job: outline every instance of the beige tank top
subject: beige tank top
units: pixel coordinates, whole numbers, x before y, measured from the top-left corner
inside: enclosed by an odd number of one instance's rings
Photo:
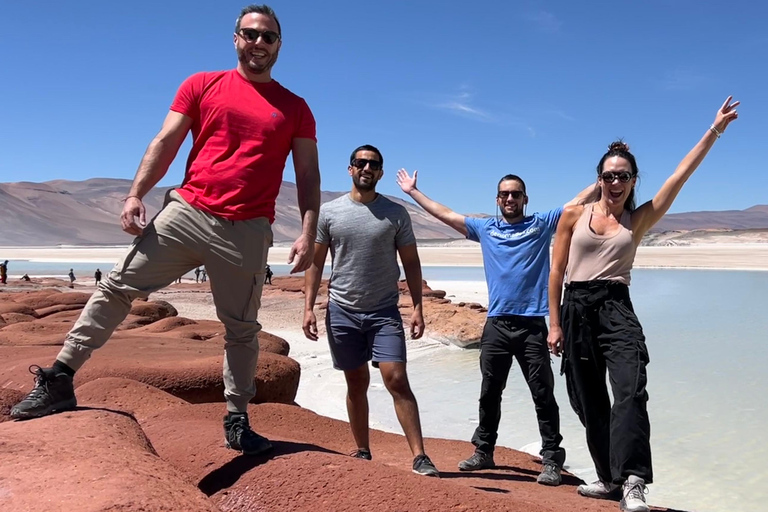
[[[637,248],[634,241],[631,225],[631,213],[625,209],[622,215],[619,229],[615,234],[607,235],[597,235],[590,226],[594,203],[585,206],[582,213],[575,226],[571,241],[566,272],[566,283],[599,280],[608,280],[615,281],[629,285],[631,271]]]

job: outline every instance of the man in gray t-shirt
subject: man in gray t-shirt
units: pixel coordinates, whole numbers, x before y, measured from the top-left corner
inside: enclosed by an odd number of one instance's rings
[[[368,361],[380,370],[384,383],[393,398],[397,415],[413,454],[413,472],[428,476],[438,476],[438,471],[424,451],[417,401],[411,391],[406,372],[406,346],[402,319],[398,308],[400,271],[397,260],[399,253],[413,304],[410,326],[411,338],[420,338],[424,332],[421,268],[410,218],[405,208],[376,193],[375,188],[383,173],[383,157],[376,147],[365,145],[352,152],[348,169],[353,181],[351,193],[321,205],[315,247],[314,263],[305,273],[305,310],[303,329],[308,339],[318,340],[318,332],[314,306],[328,249],[332,258],[326,326],[334,367],[344,371],[347,387],[347,407],[351,430],[358,449],[352,456],[370,460],[367,392],[370,380]]]

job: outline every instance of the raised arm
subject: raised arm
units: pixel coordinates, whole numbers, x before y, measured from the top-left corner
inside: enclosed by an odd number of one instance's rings
[[[396,180],[403,192],[407,194],[413,199],[425,210],[430,214],[457,231],[466,237],[467,233],[464,216],[453,211],[449,208],[437,202],[430,199],[416,188],[417,176],[418,171],[414,171],[413,177],[410,177],[405,169],[400,169],[397,174]]]
[[[159,132],[150,143],[142,159],[123,208],[120,218],[123,231],[136,236],[141,234],[146,223],[146,211],[142,199],[163,177],[167,172],[169,168],[192,125],[192,118],[174,111],[169,111]]]
[[[632,215],[632,223],[635,240],[639,240],[649,229],[658,222],[669,209],[683,186],[704,159],[719,136],[724,132],[731,121],[735,120],[738,116],[736,109],[740,102],[731,102],[733,97],[729,96],[718,111],[714,122],[701,139],[679,164],[674,172],[666,181],[653,199],[645,203],[635,210]]]
[[[312,263],[305,273],[305,308],[303,323],[302,327],[306,337],[311,340],[318,340],[318,334],[316,318],[314,312],[314,306],[317,296],[328,249],[328,245],[318,243],[314,243],[314,257]]]
[[[549,304],[550,326],[548,338],[548,344],[552,354],[559,355],[563,348],[564,338],[560,322],[560,308],[565,270],[567,266],[571,240],[574,227],[583,211],[583,205],[575,205],[565,208],[557,227],[554,244],[552,265],[550,271],[548,292],[549,296]]]
[[[399,246],[398,251],[405,275],[407,284],[412,300],[414,310],[411,317],[410,326],[411,339],[418,339],[423,335],[425,327],[423,316],[422,301],[422,274],[419,256],[416,243],[400,247]]]
[[[289,255],[288,264],[295,263],[290,272],[292,274],[304,271],[312,264],[314,245],[317,227],[318,212],[320,205],[320,178],[317,145],[313,139],[305,138],[294,138],[292,145],[292,152],[296,178],[298,204],[302,221],[302,233],[292,246]]]
[[[599,199],[599,187],[596,182],[591,184],[584,189],[576,196],[570,201],[564,205],[564,208],[568,208],[570,206],[581,205],[590,203],[595,202]]]

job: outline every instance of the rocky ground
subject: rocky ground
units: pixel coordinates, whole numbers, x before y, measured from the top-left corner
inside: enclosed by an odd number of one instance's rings
[[[284,340],[263,332],[260,338],[262,351],[256,377],[258,393],[249,411],[253,428],[273,440],[276,449],[268,456],[246,457],[224,448],[221,419],[224,413],[221,378],[223,324],[211,319],[193,320],[177,313],[176,304],[200,304],[210,317],[210,296],[205,285],[177,284],[147,301],[135,301],[131,313],[106,346],[98,351],[76,377],[78,410],[22,422],[9,421],[9,409],[34,386],[28,367],[34,364],[49,365],[90,294],[87,288],[68,289],[65,283],[49,280],[0,289],[0,511],[251,511],[255,510],[342,511],[545,511],[618,510],[618,503],[590,500],[576,495],[577,478],[566,474],[562,487],[547,488],[534,483],[541,465],[530,455],[503,448],[496,449],[497,469],[459,474],[455,464],[473,450],[469,442],[429,439],[430,455],[442,472],[439,480],[419,476],[410,472],[410,454],[401,435],[372,431],[373,462],[349,458],[350,435],[347,423],[317,415],[294,404],[301,368],[289,355],[290,348]],[[468,343],[478,339],[485,313],[480,305],[455,305],[425,285],[427,328],[453,342]],[[262,314],[273,321],[297,321],[303,296],[301,278],[275,278],[274,285],[265,288]],[[404,318],[409,318],[410,298],[404,292],[401,303]]]

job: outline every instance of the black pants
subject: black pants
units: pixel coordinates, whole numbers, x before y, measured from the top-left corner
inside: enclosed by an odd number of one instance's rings
[[[563,365],[570,402],[586,430],[587,443],[600,481],[622,483],[629,475],[635,475],[650,483],[653,479],[650,444],[650,424],[647,411],[648,395],[646,389],[647,379],[646,366],[649,362],[644,334],[632,307],[627,286],[620,283],[604,281],[573,282],[566,286],[561,316],[561,321],[565,339]],[[611,406],[606,384],[606,369],[613,393],[613,405]]]
[[[565,451],[560,445],[562,438],[559,431],[559,409],[554,396],[554,377],[546,341],[548,330],[543,317],[504,316],[487,318],[481,341],[480,364],[482,376],[482,384],[479,402],[479,424],[471,440],[477,449],[486,453],[493,453],[497,439],[500,420],[502,395],[514,357],[518,362],[529,387],[534,403],[542,441],[541,457],[544,464],[554,464],[561,468],[565,460]]]

